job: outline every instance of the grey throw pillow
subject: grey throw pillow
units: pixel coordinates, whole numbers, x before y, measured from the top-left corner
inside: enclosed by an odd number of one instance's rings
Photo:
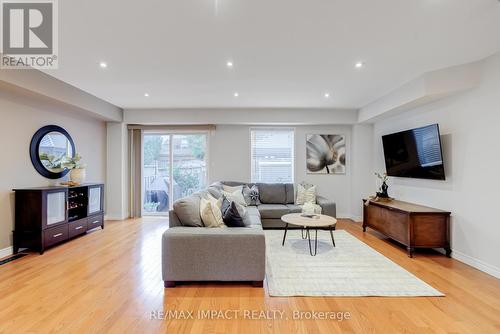
[[[210,186],[207,188],[207,192],[211,194],[214,198],[218,199],[221,198],[222,194],[221,189],[215,186]]]
[[[180,221],[183,226],[202,227],[204,226],[200,215],[200,197],[196,195],[193,195],[188,197],[182,198],[174,202],[173,209]]]
[[[251,205],[256,206],[261,204],[259,196],[259,190],[257,186],[258,185],[254,185],[250,188],[249,186],[245,185],[243,188],[243,196],[247,205]]]

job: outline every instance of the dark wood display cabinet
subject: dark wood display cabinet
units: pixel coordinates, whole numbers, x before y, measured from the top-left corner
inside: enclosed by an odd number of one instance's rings
[[[80,235],[98,227],[104,228],[104,213],[103,209],[104,189],[104,184],[83,184],[78,186],[68,187],[59,186],[19,189],[15,189],[15,229],[13,233],[13,252],[17,253],[21,247],[39,251],[41,255],[46,248]]]

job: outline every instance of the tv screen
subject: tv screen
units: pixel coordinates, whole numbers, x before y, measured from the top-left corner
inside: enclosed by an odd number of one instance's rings
[[[386,168],[387,175],[398,177],[419,178],[426,179],[445,180],[445,175],[443,162],[439,128],[438,124],[431,125],[388,135],[382,137]]]

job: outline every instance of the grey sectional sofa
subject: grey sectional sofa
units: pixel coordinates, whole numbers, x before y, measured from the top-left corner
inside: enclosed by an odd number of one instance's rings
[[[286,213],[301,212],[301,206],[294,205],[294,184],[270,184],[258,183],[261,205],[246,207],[249,216],[250,226],[237,228],[203,228],[199,214],[199,200],[207,192],[216,197],[221,196],[222,184],[233,186],[245,184],[240,182],[219,182],[209,186],[206,190],[174,203],[174,210],[169,211],[169,227],[162,236],[162,273],[165,287],[171,287],[180,281],[252,281],[254,285],[261,286],[265,275],[265,236],[262,228],[285,228],[280,218]],[[317,202],[322,208],[322,213],[336,217],[336,203],[318,195]]]

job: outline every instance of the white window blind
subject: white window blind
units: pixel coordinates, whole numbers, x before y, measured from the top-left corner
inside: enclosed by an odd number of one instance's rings
[[[251,162],[252,182],[273,183],[293,183],[294,167],[294,130],[287,128],[256,128],[251,130]]]

